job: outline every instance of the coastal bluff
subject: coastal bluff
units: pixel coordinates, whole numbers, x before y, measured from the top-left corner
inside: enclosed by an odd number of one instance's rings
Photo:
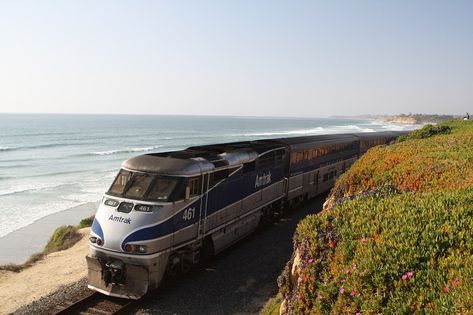
[[[452,120],[433,127],[428,126],[402,137],[395,145],[373,147],[339,178],[326,201],[322,213],[307,216],[299,223],[293,238],[294,248],[292,257],[278,278],[279,294],[268,303],[262,314],[315,314],[338,313],[360,314],[377,313],[464,313],[473,311],[473,297],[470,292],[473,287],[473,257],[473,234],[471,230],[473,221],[473,121]]]
[[[447,120],[457,118],[457,117],[449,115],[437,115],[415,114],[402,114],[400,115],[383,117],[382,120],[386,121],[386,122],[394,124],[407,125],[422,125],[431,124],[435,125]]]
[[[388,115],[370,115],[348,116],[334,116],[334,118],[351,119],[365,119],[377,121],[384,122],[391,124],[400,125],[425,125],[430,124],[435,125],[441,123],[445,121],[457,119],[462,119],[462,116],[448,115],[442,115],[420,114],[416,114],[408,113],[410,114]]]

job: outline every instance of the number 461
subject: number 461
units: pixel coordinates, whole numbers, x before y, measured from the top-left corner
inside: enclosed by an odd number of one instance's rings
[[[188,208],[190,209],[186,209],[183,214],[183,220],[186,221],[193,219],[195,216],[195,208]]]

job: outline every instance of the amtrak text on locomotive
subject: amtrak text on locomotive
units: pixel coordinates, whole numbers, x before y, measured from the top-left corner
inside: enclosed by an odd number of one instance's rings
[[[119,216],[110,215],[109,220],[112,221],[118,222],[122,223],[131,224],[131,218],[126,218]]]
[[[270,183],[271,183],[271,172],[269,172],[258,176],[256,176],[255,187],[256,188],[266,185]]]

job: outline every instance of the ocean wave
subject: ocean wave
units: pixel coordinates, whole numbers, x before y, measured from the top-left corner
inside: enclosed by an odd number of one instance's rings
[[[231,136],[250,136],[248,137],[257,136],[274,136],[295,135],[300,135],[315,134],[319,134],[325,131],[326,130],[322,127],[318,127],[314,128],[307,129],[291,130],[285,131],[267,132],[251,133],[239,134],[235,134]]]
[[[38,174],[29,175],[21,176],[24,177],[36,178],[47,177],[52,177],[65,175],[80,174],[85,174],[92,173],[95,171],[92,169],[83,169],[85,170],[80,170],[62,171],[54,172]]]
[[[319,127],[307,129],[291,130],[286,131],[266,132],[252,133],[238,134],[234,134],[230,136],[245,136],[250,137],[265,136],[263,137],[272,136],[281,136],[302,135],[311,135],[328,134],[358,132],[373,132],[376,130],[365,126],[353,125],[340,125],[336,126],[325,127]]]
[[[334,129],[349,130],[362,130],[362,128],[360,126],[356,125],[340,125],[336,126],[333,126]]]
[[[31,164],[11,164],[9,165],[0,165],[0,169],[15,169],[26,168],[31,167]],[[0,161],[0,163],[3,163],[5,161]]]
[[[9,134],[8,137],[33,137],[52,136],[50,135],[56,136],[56,135],[60,136],[64,135],[79,134],[76,132],[37,132],[35,133],[23,133]]]
[[[47,144],[41,144],[28,146],[14,147],[0,147],[0,151],[11,151],[26,150],[37,149],[52,148],[57,147],[68,146],[73,145],[69,143],[49,143]],[[74,144],[74,145],[78,145],[76,144]]]
[[[73,185],[75,184],[67,183],[66,184],[50,185],[45,184],[41,185],[21,185],[12,187],[8,189],[2,190],[0,190],[0,197],[2,197],[20,194],[25,193],[39,192],[47,190],[56,189]]]
[[[373,132],[376,130],[372,128],[361,127],[361,125],[340,125],[338,126],[334,126],[328,129],[327,130],[328,133],[335,131],[336,132],[354,132],[352,131],[359,132]]]
[[[157,149],[163,147],[161,146],[154,146],[150,147],[143,147],[131,148],[114,150],[102,151],[92,152],[89,154],[93,155],[104,156],[118,154],[126,153],[141,152],[145,152]]]

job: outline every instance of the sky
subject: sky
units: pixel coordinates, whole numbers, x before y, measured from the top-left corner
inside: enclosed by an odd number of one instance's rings
[[[119,1],[45,1],[0,0],[0,113],[81,113],[209,115],[309,117],[340,115],[417,113],[462,114],[473,109],[473,1],[447,0],[337,1],[244,1]]]

